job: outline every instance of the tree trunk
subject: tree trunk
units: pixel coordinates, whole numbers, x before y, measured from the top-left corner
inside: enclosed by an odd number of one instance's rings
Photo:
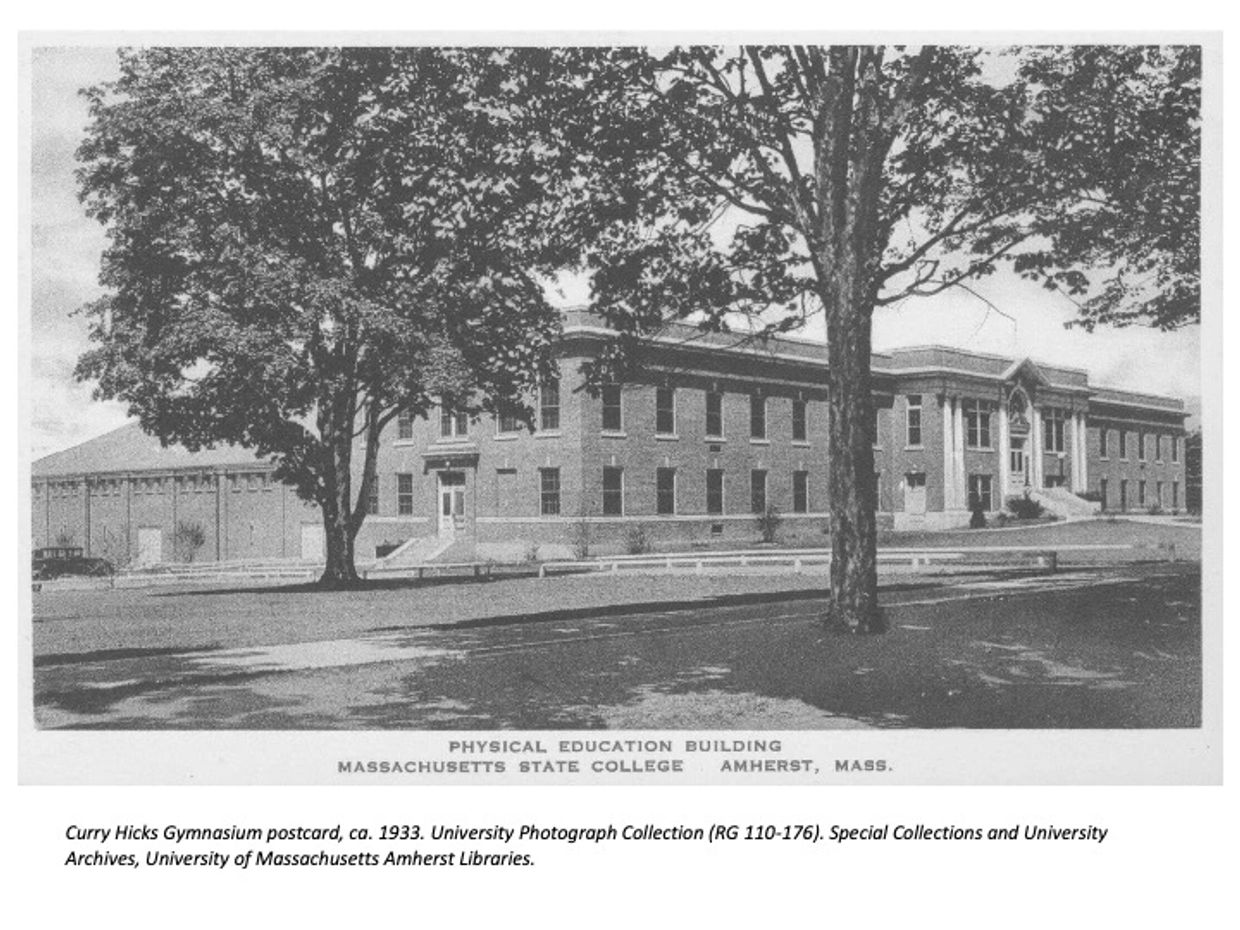
[[[351,496],[352,438],[352,416],[336,421],[328,414],[320,418],[320,434],[323,440],[325,461],[321,481],[320,505],[323,517],[325,533],[326,561],[324,571],[319,580],[319,586],[326,589],[342,589],[358,586],[360,582],[354,563],[354,546],[357,530],[354,524]]]
[[[876,483],[874,463],[874,417],[870,373],[870,311],[845,298],[828,313],[829,402],[828,469],[830,529],[832,552],[828,622],[855,633],[879,633],[887,628],[878,607],[876,549]]]

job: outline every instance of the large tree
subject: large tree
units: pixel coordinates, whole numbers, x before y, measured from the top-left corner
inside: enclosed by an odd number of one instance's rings
[[[154,48],[120,53],[120,79],[86,91],[92,119],[78,154],[80,197],[110,237],[100,273],[106,295],[88,307],[95,347],[78,362],[78,377],[97,381],[96,396],[125,400],[147,432],[194,449],[227,441],[275,458],[278,476],[321,508],[326,532],[326,587],[355,583],[353,541],[364,520],[382,429],[401,409],[423,415],[442,398],[468,413],[516,403],[553,367],[550,351],[560,324],[535,276],[570,263],[577,244],[556,236],[556,216],[573,205],[573,191],[561,185],[567,156],[554,142],[554,123],[539,109],[555,100],[544,52],[494,49]]]
[[[674,319],[695,319],[706,328],[727,329],[739,315],[759,320],[758,336],[799,328],[812,312],[826,315],[829,399],[830,620],[852,631],[877,632],[884,627],[877,600],[875,499],[870,360],[872,315],[877,306],[963,287],[1005,264],[1078,302],[1084,323],[1143,321],[1168,328],[1196,319],[1200,60],[1197,48],[1094,47],[991,50],[947,47],[749,46],[732,49],[695,47],[566,51],[561,58],[579,75],[580,103],[564,123],[578,127],[575,140],[592,172],[592,206],[606,221],[589,252],[593,306],[623,334],[599,366],[617,373],[632,364],[642,337]]]

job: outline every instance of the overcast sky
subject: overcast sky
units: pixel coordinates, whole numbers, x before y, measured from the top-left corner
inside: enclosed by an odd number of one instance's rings
[[[123,405],[92,401],[90,386],[76,383],[71,376],[77,358],[88,346],[87,321],[74,311],[101,292],[97,282],[99,255],[105,241],[100,227],[85,216],[75,194],[74,153],[84,133],[87,113],[78,89],[116,76],[115,51],[105,48],[35,48],[32,61],[32,162],[31,195],[32,243],[32,450],[34,457],[61,450],[121,425],[127,419]],[[1100,329],[1091,334],[1064,326],[1076,313],[1070,302],[1002,271],[971,286],[1007,316],[991,311],[982,300],[961,291],[929,299],[915,299],[875,312],[873,342],[877,350],[913,345],[942,344],[1011,356],[1025,356],[1089,370],[1093,383],[1185,398],[1195,414],[1200,406],[1200,339],[1198,326],[1167,334],[1144,328]],[[806,335],[822,335],[819,320]],[[567,293],[569,303],[586,295]]]

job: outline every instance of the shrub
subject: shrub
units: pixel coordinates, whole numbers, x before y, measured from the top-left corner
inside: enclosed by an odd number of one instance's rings
[[[1031,497],[1012,497],[1007,500],[1007,508],[1013,514],[1015,518],[1027,520],[1040,518],[1044,512],[1044,507],[1036,500]]]
[[[592,539],[592,528],[588,517],[582,516],[573,525],[571,531],[571,546],[575,559],[582,560],[589,559]]]
[[[205,544],[206,538],[205,530],[201,524],[195,522],[181,521],[177,525],[174,531],[172,541],[175,558],[179,561],[189,563],[193,561],[198,550]]]
[[[643,524],[635,524],[626,531],[625,541],[627,554],[638,555],[645,554],[651,551],[652,545],[648,528]]]
[[[534,542],[529,542],[525,547],[523,551],[523,561],[529,563],[537,562],[539,559],[540,548],[538,544]]]
[[[768,506],[764,511],[756,516],[757,527],[763,543],[776,543],[783,520],[775,506]]]
[[[75,538],[73,533],[63,530],[56,535],[54,542],[54,546],[62,548],[69,548],[75,546]]]
[[[131,557],[123,537],[110,529],[105,528],[98,546],[97,555],[110,563],[114,569],[120,570],[128,566],[131,561]]]
[[[1163,515],[1164,512],[1161,506],[1155,504],[1148,508],[1147,514],[1156,516],[1159,515]]]

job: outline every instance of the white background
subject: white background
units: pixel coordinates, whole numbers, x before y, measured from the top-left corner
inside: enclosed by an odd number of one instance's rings
[[[187,927],[230,925],[357,926],[381,920],[396,926],[842,926],[846,924],[956,926],[1223,926],[1235,921],[1234,788],[673,788],[435,789],[413,788],[53,788],[16,785],[16,760],[9,761],[4,846],[11,916],[18,926]],[[402,822],[522,823],[911,823],[1004,826],[1018,823],[1107,826],[1106,843],[884,843],[807,847],[777,843],[703,847],[653,843],[539,847],[536,869],[483,872],[465,869],[327,871],[73,870],[62,868],[67,824],[371,824]],[[430,15],[410,3],[383,6],[291,4],[265,12],[248,3],[215,2],[208,4],[41,4],[22,13],[14,29],[461,29],[540,29],[530,41],[549,41],[548,29],[641,29],[692,31],[819,29],[1219,29],[1227,25],[1211,4],[1127,3],[1091,12],[1080,3],[1041,2],[1020,12],[998,11],[999,4],[764,5],[626,3],[622,5],[464,4]],[[15,531],[23,525],[14,494],[6,500],[5,581],[14,624],[23,623],[17,602],[26,580]],[[1221,377],[1224,329],[1215,313],[1202,340],[1206,377]],[[22,439],[21,412],[11,402],[4,408],[8,435]],[[19,345],[20,300],[5,318],[10,341]],[[21,364],[7,368],[8,397],[19,397]],[[1235,221],[1237,181],[1226,188],[1226,218]],[[9,127],[17,127],[16,91],[4,95]],[[9,488],[25,483],[20,463],[9,458]],[[9,145],[10,176],[21,189],[16,145]],[[1222,419],[1206,415],[1207,436],[1219,438]],[[1221,476],[1207,485],[1217,517]],[[1236,85],[1229,72],[1225,91],[1235,113]],[[1240,462],[1240,453],[1228,439],[1222,459]],[[1211,583],[1222,585],[1222,561],[1212,567]],[[1237,151],[1234,128],[1228,125],[1226,151]],[[1206,384],[1216,398],[1233,391]],[[16,714],[9,714],[11,752]]]

